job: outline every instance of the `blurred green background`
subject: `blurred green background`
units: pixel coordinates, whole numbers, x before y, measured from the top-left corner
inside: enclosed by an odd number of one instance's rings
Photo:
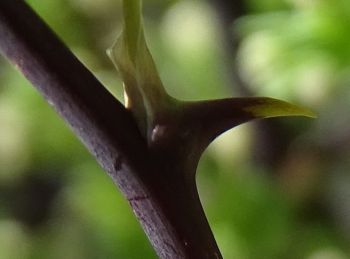
[[[147,38],[163,80],[169,92],[179,98],[189,100],[252,95],[276,97],[309,107],[320,115],[316,120],[301,118],[281,118],[246,124],[229,131],[214,142],[203,156],[198,169],[198,186],[205,209],[219,245],[225,258],[250,259],[276,258],[339,259],[350,258],[350,117],[348,113],[350,100],[350,0],[243,0],[239,1],[223,0],[144,0],[144,10]],[[7,61],[0,58],[0,259],[75,258],[157,258],[127,203],[112,182],[72,134],[68,128],[36,91]],[[44,19],[88,68],[122,101],[122,89],[119,77],[105,53],[120,30],[121,0],[57,0],[53,1],[29,0],[28,2]]]

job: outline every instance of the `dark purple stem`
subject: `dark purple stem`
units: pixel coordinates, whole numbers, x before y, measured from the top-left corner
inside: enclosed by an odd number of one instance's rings
[[[107,171],[126,197],[143,227],[158,255],[162,258],[222,258],[210,229],[199,200],[194,181],[187,181],[181,177],[185,174],[167,166],[172,164],[171,155],[165,158],[159,157],[149,150],[145,140],[140,133],[132,116],[74,56],[35,13],[21,0],[0,0],[0,51],[5,56],[18,68],[71,127],[105,170]]]

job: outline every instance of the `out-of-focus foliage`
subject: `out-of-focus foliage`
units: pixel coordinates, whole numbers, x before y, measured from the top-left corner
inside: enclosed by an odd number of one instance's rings
[[[240,74],[254,95],[266,95],[284,99],[309,106],[319,114],[318,120],[296,119],[274,119],[267,123],[277,128],[278,135],[262,140],[269,129],[255,124],[243,125],[227,133],[214,142],[204,156],[198,169],[198,186],[207,214],[225,258],[273,258],[343,259],[350,257],[350,117],[346,114],[350,101],[350,2],[346,0],[271,0],[267,1],[245,0],[250,12],[232,24],[232,35],[239,35],[241,43],[238,56]],[[0,258],[156,258],[154,253],[125,200],[110,180],[64,124],[26,80],[1,58],[0,70]],[[178,98],[189,100],[227,97],[237,92],[235,83],[229,81],[225,59],[231,59],[225,51],[219,15],[207,1],[191,0],[174,1],[144,0],[147,40],[168,91]],[[94,73],[120,99],[122,91],[120,81],[105,53],[120,29],[121,9],[119,0],[64,0],[48,1],[30,0],[29,2],[75,53]],[[267,165],[261,158],[281,145],[286,142],[275,160]]]

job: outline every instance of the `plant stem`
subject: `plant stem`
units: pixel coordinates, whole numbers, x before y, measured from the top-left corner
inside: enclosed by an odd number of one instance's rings
[[[202,258],[215,259],[221,256],[201,206],[195,186],[194,177],[190,182],[185,178],[186,172],[180,173],[181,169],[171,169],[176,165],[171,157],[160,150],[154,152],[147,147],[146,141],[139,131],[133,117],[96,79],[74,56],[30,8],[21,0],[0,0],[0,50],[27,78],[65,120],[102,166],[109,174],[128,200],[160,258]],[[130,1],[135,9],[140,1]]]
[[[123,10],[125,25],[124,23],[126,35],[126,39],[128,43],[128,46],[130,46],[129,50],[129,54],[134,62],[135,62],[137,48],[139,40],[141,27],[141,17],[142,1],[140,0],[125,0],[127,1],[123,1]]]

